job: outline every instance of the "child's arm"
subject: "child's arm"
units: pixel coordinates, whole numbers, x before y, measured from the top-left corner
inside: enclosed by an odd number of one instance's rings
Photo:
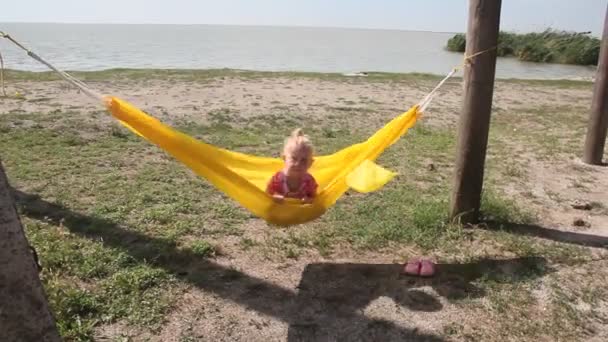
[[[283,202],[285,197],[281,194],[277,192],[277,184],[278,180],[276,179],[277,177],[275,174],[270,180],[268,183],[266,191],[273,199],[276,203],[281,203]]]
[[[305,196],[302,198],[302,202],[309,204],[313,202],[316,195],[317,188],[318,186],[315,179],[310,174],[309,178],[306,183],[305,192]]]

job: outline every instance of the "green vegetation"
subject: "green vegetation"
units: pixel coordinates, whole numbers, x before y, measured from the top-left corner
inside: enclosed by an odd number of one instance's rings
[[[194,82],[203,84],[214,79],[229,78],[234,78],[252,81],[259,79],[304,79],[323,80],[335,82],[354,82],[379,83],[392,82],[415,83],[430,81],[434,82],[439,80],[443,77],[439,75],[416,73],[405,73],[371,72],[365,77],[351,77],[340,74],[330,74],[303,72],[269,72],[226,69],[198,69],[194,70],[182,69],[109,69],[100,71],[87,71],[69,72],[74,76],[84,81],[128,81],[167,80],[171,82]],[[58,81],[62,80],[53,72],[35,72],[5,69],[5,79],[7,83],[18,81]],[[535,85],[560,85],[564,87],[588,87],[592,82],[577,80],[544,80],[522,79],[506,79],[505,82]],[[45,97],[27,101],[34,102],[49,102],[50,98]],[[8,97],[25,100],[22,94],[16,95],[12,94]],[[452,77],[457,82],[462,77]],[[348,101],[344,103],[349,105]]]
[[[497,51],[498,56],[514,56],[523,61],[551,63],[586,65],[596,65],[599,57],[600,43],[599,39],[592,37],[585,33],[575,33],[548,29],[543,32],[537,33],[518,34],[506,32],[499,32]],[[464,34],[457,34],[448,40],[447,45],[447,50],[457,52],[465,52],[466,38]]]
[[[97,71],[67,71],[73,76],[84,81],[105,81],[118,80],[141,81],[156,79],[169,79],[175,82],[180,81],[205,83],[204,82],[223,77],[232,77],[247,80],[253,80],[267,78],[303,78],[333,81],[353,81],[363,79],[367,82],[377,82],[394,81],[398,82],[419,80],[437,80],[440,76],[430,74],[418,73],[367,72],[365,77],[353,77],[338,73],[296,72],[279,72],[232,69],[146,69],[120,68],[115,68]],[[5,81],[51,81],[62,80],[57,74],[51,71],[37,72],[5,69]]]

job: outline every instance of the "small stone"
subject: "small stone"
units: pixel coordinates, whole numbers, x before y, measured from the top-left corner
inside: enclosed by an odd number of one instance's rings
[[[580,201],[581,200],[576,200],[571,204],[572,208],[580,210],[590,210],[592,209],[592,205],[588,202]]]
[[[590,223],[589,223],[584,220],[580,218],[576,218],[573,222],[573,225],[577,227],[590,227]]]

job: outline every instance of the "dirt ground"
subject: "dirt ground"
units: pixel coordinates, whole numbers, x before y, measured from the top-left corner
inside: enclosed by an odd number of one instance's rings
[[[466,335],[478,325],[492,327],[491,317],[483,317],[483,289],[476,289],[474,282],[488,272],[513,273],[531,262],[517,257],[475,262],[464,266],[447,255],[437,255],[440,273],[433,279],[410,278],[399,274],[403,257],[416,251],[405,245],[379,251],[355,251],[339,247],[329,258],[309,250],[295,259],[268,258],[239,248],[241,238],[221,237],[222,253],[209,262],[194,261],[180,269],[186,287],[159,330],[146,330],[119,323],[97,327],[98,341],[138,340],[147,341],[410,341],[475,340],[474,334]],[[372,130],[417,102],[433,87],[434,81],[422,79],[405,82],[368,82],[363,79],[339,81],[304,78],[268,78],[251,80],[227,77],[201,83],[154,80],[90,82],[92,88],[126,99],[169,124],[181,120],[206,123],[210,112],[227,109],[245,118],[288,110],[303,114],[306,119],[326,123],[328,110],[362,110],[364,114],[353,114],[351,125]],[[538,238],[592,246],[596,260],[583,267],[563,267],[546,276],[545,287],[557,281],[596,274],[606,277],[605,247],[608,241],[608,167],[583,165],[577,153],[540,151],[525,140],[496,140],[500,146],[488,155],[498,168],[517,166],[513,179],[497,182],[498,186],[519,204],[536,212],[538,223],[526,233]],[[494,121],[518,132],[552,130],[553,136],[572,134],[570,126],[562,124],[543,127],[543,121],[517,114],[560,108],[576,111],[583,118],[591,100],[591,86],[563,86],[499,80],[494,95]],[[1,99],[0,113],[34,113],[73,112],[85,119],[110,124],[111,117],[95,115],[104,110],[82,94],[57,82],[20,81],[7,84],[9,93],[20,92],[27,100]],[[456,129],[461,106],[462,86],[459,80],[451,80],[437,97],[422,120],[432,127]],[[282,231],[273,231],[261,220],[251,219],[246,222],[244,237],[256,241],[264,241],[274,234],[287,234]],[[466,296],[481,301],[465,311],[454,301]],[[608,340],[608,329],[600,324],[590,341]],[[535,292],[538,310],[542,310],[543,287]],[[582,145],[583,136],[568,141],[574,151]],[[608,302],[601,301],[597,309],[606,314]],[[575,203],[592,206],[586,210],[574,208]],[[452,326],[459,331],[456,337],[449,337]],[[564,143],[558,139],[550,145]],[[514,336],[502,340],[519,340]]]

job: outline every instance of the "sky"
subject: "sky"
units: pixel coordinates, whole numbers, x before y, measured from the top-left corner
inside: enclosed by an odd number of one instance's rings
[[[13,1],[5,0],[0,9],[0,22],[118,23],[187,24],[211,24],[346,27],[434,31],[441,32],[465,32],[469,0],[25,0]],[[520,32],[539,31],[549,27],[571,31],[592,31],[595,36],[601,36],[608,0],[502,0],[501,30]]]

